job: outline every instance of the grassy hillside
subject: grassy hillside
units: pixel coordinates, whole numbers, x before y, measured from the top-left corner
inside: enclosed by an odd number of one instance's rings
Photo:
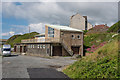
[[[118,42],[117,38],[112,41],[106,44],[102,47],[100,48],[91,55],[84,57],[80,60],[71,65],[64,70],[62,71],[66,74],[71,78],[118,78],[118,75],[119,77],[120,79],[120,74],[119,76],[118,73]],[[120,63],[119,64],[120,66]]]
[[[84,53],[88,51],[91,52],[93,52],[100,47],[105,45],[107,43],[111,41],[115,38],[116,38],[118,34],[114,33],[100,33],[102,34],[97,34],[85,35],[84,38]]]
[[[118,21],[118,22],[111,26],[107,32],[118,32],[118,31],[120,28],[120,21]]]
[[[34,36],[38,34],[37,32],[31,32],[33,33],[28,33],[21,35],[15,35],[11,37],[7,40],[6,44],[10,44],[13,48],[13,46],[15,43],[20,43],[22,39],[30,39],[34,37]]]
[[[98,45],[102,42],[109,41],[112,37],[114,34],[115,33],[102,33],[100,34],[96,34],[86,35],[84,38],[84,44],[85,46],[89,46],[89,47],[93,45]]]

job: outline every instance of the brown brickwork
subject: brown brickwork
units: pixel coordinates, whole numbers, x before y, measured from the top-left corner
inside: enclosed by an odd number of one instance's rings
[[[70,54],[68,54],[68,53],[62,46],[62,56],[70,56]]]

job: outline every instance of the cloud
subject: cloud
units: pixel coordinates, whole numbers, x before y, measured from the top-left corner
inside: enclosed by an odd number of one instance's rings
[[[90,2],[92,3],[84,2],[33,2],[31,3],[27,2],[22,2],[21,5],[17,5],[14,3],[9,2],[7,3],[3,3],[3,17],[7,17],[7,18],[12,16],[13,17],[20,19],[21,18],[27,20],[29,23],[30,24],[45,23],[54,24],[69,25],[70,17],[71,16],[77,13],[77,12],[81,14],[82,15],[87,15],[88,17],[88,21],[94,25],[95,23],[102,24],[107,23],[109,26],[111,23],[115,23],[118,19],[118,11],[117,2]]]
[[[40,23],[36,24],[30,24],[29,27],[31,32],[35,32],[33,31],[40,33],[45,33],[45,25],[43,23]]]
[[[10,32],[2,33],[2,36],[12,36],[16,33],[12,31],[11,31]]]
[[[9,33],[2,33],[2,36],[9,36]]]
[[[11,31],[10,30],[9,35],[13,36],[15,33],[16,32]]]
[[[108,1],[102,0],[4,0],[1,2],[118,2],[120,0],[106,0]]]
[[[11,25],[12,29],[11,27],[11,30],[14,31],[15,34],[20,34],[21,35],[25,33],[28,33],[30,29],[30,32],[36,32],[41,33],[45,33],[45,24],[43,23],[37,23],[35,24],[30,24],[26,26],[24,25]],[[8,32],[11,33],[11,36],[13,32],[12,32]]]

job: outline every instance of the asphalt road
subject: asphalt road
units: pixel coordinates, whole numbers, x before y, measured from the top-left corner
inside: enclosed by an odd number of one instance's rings
[[[24,56],[18,55],[20,56],[15,55],[14,56],[8,57],[4,57],[2,60],[2,78],[67,78],[69,77],[64,74],[65,73],[60,72],[61,68],[62,67],[66,65],[72,64],[72,63],[76,61],[77,60],[74,60],[69,57],[58,57],[50,59],[46,58],[35,57],[29,56]]]

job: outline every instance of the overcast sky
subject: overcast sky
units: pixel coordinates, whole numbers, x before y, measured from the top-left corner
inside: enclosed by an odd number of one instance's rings
[[[108,26],[110,26],[114,24],[114,23],[118,21],[118,3],[116,2],[3,2],[2,5],[2,29],[3,27],[2,32],[3,30],[2,34],[3,38],[8,38],[13,35],[15,34],[19,34],[28,33],[28,26],[32,27],[31,28],[31,31],[36,31],[40,33],[43,33],[44,31],[44,24],[50,24],[65,25],[69,26],[70,18],[73,15],[77,13],[81,14],[83,16],[87,16],[88,18],[88,23],[89,21],[92,25],[99,24],[108,24]]]

